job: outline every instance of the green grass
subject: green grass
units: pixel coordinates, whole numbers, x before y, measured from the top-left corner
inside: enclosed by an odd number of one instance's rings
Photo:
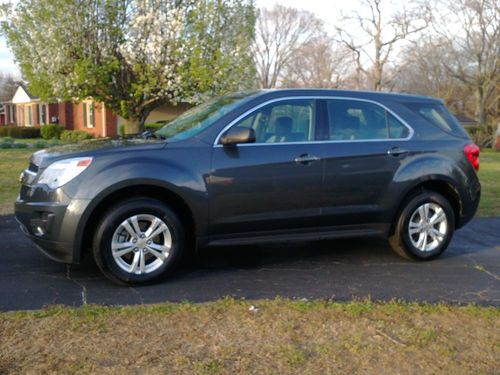
[[[478,214],[480,216],[500,216],[500,152],[496,152],[489,150],[482,150],[480,157],[480,165],[479,176],[482,187],[482,194]]]
[[[8,214],[13,213],[13,205],[20,188],[19,179],[20,174],[28,165],[28,157],[36,150],[30,149],[0,149],[0,214]]]
[[[497,333],[500,328],[500,309],[491,307],[459,306],[391,302],[381,303],[368,300],[343,303],[328,301],[294,301],[286,299],[243,301],[229,298],[206,304],[174,303],[126,307],[85,306],[78,308],[54,306],[39,311],[0,313],[0,330],[2,337],[0,348],[0,374],[34,373],[100,373],[229,374],[290,374],[413,373],[417,368],[419,373],[496,373],[500,351],[500,344]],[[253,305],[257,306],[256,311],[249,308]]]

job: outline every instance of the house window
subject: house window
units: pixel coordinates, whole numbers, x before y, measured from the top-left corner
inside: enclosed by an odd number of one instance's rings
[[[95,125],[95,114],[94,103],[83,103],[84,121],[84,126],[89,128],[93,128]]]
[[[32,108],[31,106],[27,106],[26,109],[26,116],[27,114],[26,121],[26,126],[32,126]]]
[[[46,124],[47,122],[46,104],[38,104],[38,115],[39,124]]]
[[[14,113],[15,113],[14,109],[14,105],[10,105],[8,106],[9,110],[9,120],[11,124],[15,123],[15,117]]]

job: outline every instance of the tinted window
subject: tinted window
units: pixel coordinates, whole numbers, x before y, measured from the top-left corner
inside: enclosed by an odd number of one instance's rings
[[[213,124],[223,116],[253,98],[258,92],[249,92],[230,95],[222,97],[206,102],[187,111],[165,126],[155,133],[166,138],[170,141],[178,141],[190,138],[198,134]]]
[[[405,126],[395,117],[383,108],[375,104],[360,101],[348,100],[327,100],[327,106],[329,122],[329,140],[366,140],[375,139],[406,138],[409,134],[409,129]]]
[[[444,105],[440,103],[418,102],[412,102],[408,103],[402,103],[409,109],[427,121],[445,131],[457,134],[461,136],[467,136],[464,130],[457,121],[448,111]]]
[[[314,140],[314,128],[315,100],[288,100],[286,101],[281,101],[267,105],[257,110],[238,122],[235,126],[253,128],[256,135],[256,143],[281,143],[310,141]]]

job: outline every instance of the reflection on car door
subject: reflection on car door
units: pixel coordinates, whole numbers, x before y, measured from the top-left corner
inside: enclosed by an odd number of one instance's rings
[[[212,168],[208,181],[208,190],[210,197],[210,223],[212,236],[221,233],[243,233],[274,230],[298,230],[314,225],[320,213],[321,201],[322,164],[318,157],[321,147],[320,143],[314,142],[316,138],[315,130],[316,104],[315,100],[289,99],[276,101],[256,109],[237,122],[234,126],[244,126],[253,128],[256,134],[256,143],[231,146],[215,145],[213,151]]]
[[[325,168],[324,185],[324,202],[322,220],[323,225],[343,225],[378,222],[387,206],[385,201],[394,185],[394,175],[409,153],[405,139],[409,136],[410,130],[384,108],[374,103],[352,100],[333,99],[325,100],[328,116],[328,142],[326,142],[323,155]]]

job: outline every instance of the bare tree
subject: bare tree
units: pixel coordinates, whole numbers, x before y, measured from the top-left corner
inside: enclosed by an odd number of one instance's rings
[[[18,82],[12,74],[8,73],[0,72],[0,102],[5,101],[9,101],[13,96],[18,85]]]
[[[393,69],[393,75],[385,74],[385,68],[391,61],[396,51],[397,44],[414,34],[419,33],[428,26],[428,8],[422,3],[414,1],[409,3],[409,6],[398,12],[387,12],[388,0],[360,0],[360,9],[365,9],[367,14],[356,11],[343,17],[343,26],[337,28],[338,40],[351,50],[356,68],[356,88],[360,90],[364,75],[368,79],[373,90],[380,91],[390,83],[399,69]]]
[[[256,28],[256,34],[254,46],[254,57],[261,88],[268,88],[276,87],[286,65],[290,63],[297,50],[311,42],[314,38],[320,34],[322,27],[322,21],[320,20],[311,13],[280,5],[276,5],[271,9],[261,9],[257,19]]]
[[[344,86],[350,67],[350,51],[342,45],[336,45],[334,40],[331,37],[324,35],[313,40],[297,49],[293,57],[285,67],[282,82],[282,86],[287,87],[306,87],[337,88]]]
[[[475,94],[477,120],[481,124],[486,124],[488,120],[488,112],[498,112],[498,104],[500,97],[499,77],[500,73],[500,3],[496,0],[437,0],[437,6],[444,10],[434,19],[434,26],[437,31],[447,43],[449,48],[452,52],[448,58],[443,60],[443,64],[450,75],[461,82]]]
[[[466,88],[463,83],[451,77],[444,63],[452,58],[454,51],[450,49],[449,43],[442,38],[436,37],[429,37],[422,39],[414,45],[403,50],[401,54],[401,63],[405,66],[404,70],[400,71],[394,83],[394,89],[398,91],[413,93],[438,97],[443,99],[448,107],[452,109],[455,113],[465,114],[469,116],[474,116],[474,104],[471,99],[470,90]]]

